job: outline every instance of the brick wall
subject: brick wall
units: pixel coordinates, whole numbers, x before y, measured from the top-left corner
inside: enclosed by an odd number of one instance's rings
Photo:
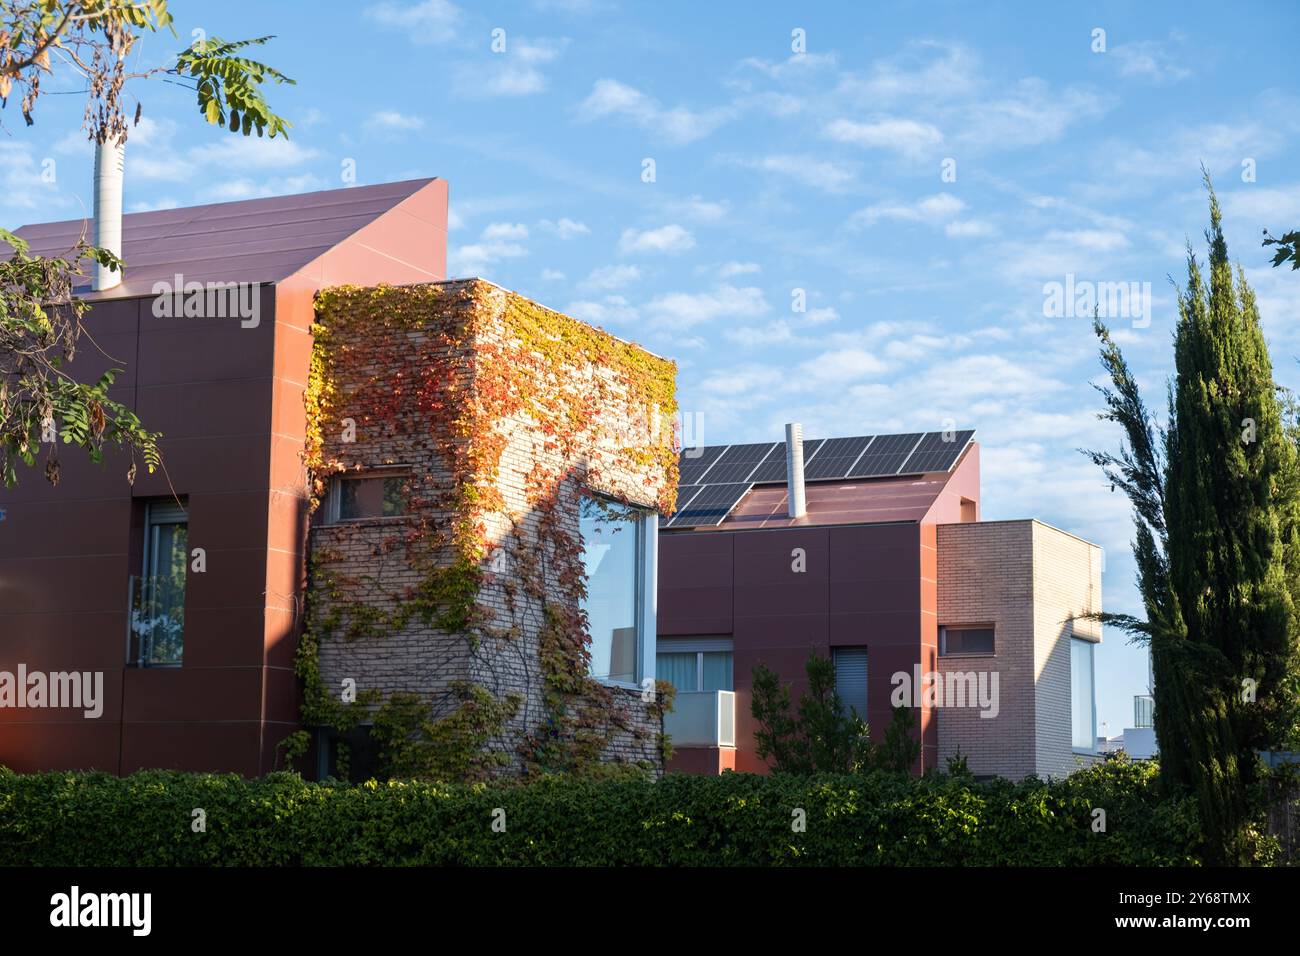
[[[1099,547],[1050,526],[1036,522],[1033,527],[1034,547],[1034,573],[1035,657],[1040,674],[1036,689],[1038,721],[1034,730],[1037,773],[1062,777],[1092,759],[1075,755],[1071,746],[1071,637],[1078,637],[1101,642],[1101,623],[1070,618],[1102,609]]]
[[[1100,640],[1099,623],[1068,620],[1073,615],[1101,609],[1100,548],[1035,520],[940,525],[938,529],[938,614],[940,626],[991,624],[996,628],[994,657],[939,658],[938,672],[945,675],[955,671],[996,672],[999,678],[999,712],[996,718],[983,718],[978,708],[942,709],[939,714],[939,745],[941,762],[960,749],[973,772],[1017,779],[1031,774],[1061,776],[1079,766],[1071,747],[1070,640],[1072,635]]]
[[[555,530],[578,541],[580,486],[647,508],[662,506],[674,478],[654,456],[629,456],[626,449],[658,447],[673,440],[605,355],[628,355],[633,348],[479,279],[391,289],[336,291],[327,317],[335,392],[321,430],[321,458],[331,471],[398,465],[410,468],[411,516],[315,527],[312,538],[314,614],[325,615],[338,603],[362,602],[391,610],[427,576],[430,563],[448,566],[456,559],[452,523],[466,516],[457,486],[470,481],[477,493],[470,517],[485,546],[473,633],[447,633],[416,618],[399,631],[352,639],[337,631],[322,639],[318,661],[327,688],[353,676],[359,689],[416,692],[428,701],[435,718],[453,707],[452,681],[483,685],[497,700],[518,692],[523,706],[488,746],[506,755],[509,769],[521,770],[520,744],[547,719],[540,651],[546,604],[574,604],[560,558],[551,553]],[[569,706],[593,715],[594,728],[608,739],[603,760],[647,764],[660,774],[662,717],[635,692],[618,688],[570,700]],[[519,308],[543,312],[561,343],[564,363],[538,362],[520,352]],[[512,396],[561,393],[585,409],[582,428],[568,435],[544,426],[547,408]],[[356,441],[343,442],[342,419],[356,420]],[[416,526],[428,534],[418,551],[407,540]],[[476,419],[470,431],[451,422]],[[506,394],[509,414],[496,414]],[[645,352],[637,360],[663,363]]]
[[[1035,773],[1034,730],[1036,720],[1034,683],[1033,534],[1030,520],[939,525],[937,529],[938,588],[936,593],[939,626],[992,625],[996,633],[994,657],[938,657],[938,672],[946,677],[955,672],[998,674],[998,716],[981,718],[979,708],[940,708],[938,719],[940,767],[960,749],[973,773],[1019,779]]]

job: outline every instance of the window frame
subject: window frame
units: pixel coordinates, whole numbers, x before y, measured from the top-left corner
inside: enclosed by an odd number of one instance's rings
[[[189,501],[186,495],[179,503],[173,498],[147,499],[144,503],[139,581],[142,588],[154,587],[153,581],[159,577],[158,567],[162,526],[184,525],[186,529],[186,544],[182,554],[182,565],[184,572],[184,584],[181,590],[181,630],[179,659],[174,661],[151,661],[142,652],[142,648],[137,645],[135,657],[131,657],[131,640],[135,637],[133,629],[133,595],[128,592],[127,666],[142,668],[178,668],[183,666],[184,654],[184,621],[187,602],[190,561],[188,528],[189,522]]]
[[[369,480],[409,479],[412,475],[412,469],[406,465],[387,465],[378,467],[349,471],[331,476],[325,498],[322,524],[326,526],[370,522],[390,522],[399,521],[410,517],[410,503],[408,495],[403,513],[398,515],[379,515],[345,518],[341,516],[342,487],[345,482],[355,482]]]
[[[998,648],[997,631],[996,624],[989,622],[969,623],[951,625],[941,625],[938,630],[938,655],[940,659],[953,658],[983,658],[996,657]],[[991,651],[961,652],[947,652],[947,631],[977,631],[985,630],[992,632],[993,643]]]
[[[618,500],[610,496],[586,489],[579,503],[579,536],[585,552],[586,542],[581,530],[582,508],[588,499],[634,512],[640,516],[635,523],[637,538],[635,546],[635,570],[636,592],[634,604],[634,618],[637,629],[634,654],[635,667],[633,683],[592,674],[590,661],[588,665],[588,676],[606,686],[641,691],[646,680],[654,681],[656,674],[657,535],[658,529],[658,512],[651,506],[644,506]],[[588,630],[588,641],[593,638]]]
[[[656,679],[657,677],[657,655],[661,653],[666,654],[696,654],[696,687],[692,690],[677,689],[677,693],[716,693],[720,690],[734,692],[735,686],[734,651],[734,640],[730,636],[711,638],[664,638],[656,644]],[[711,691],[704,691],[704,656],[708,653],[727,653],[732,655],[731,682],[733,688],[722,688]]]
[[[1071,748],[1073,753],[1083,755],[1097,753],[1097,713],[1096,690],[1096,648],[1100,642],[1094,641],[1071,635],[1070,639],[1070,682]],[[1074,648],[1075,642],[1088,647],[1091,724],[1090,744],[1086,747],[1080,747],[1075,743],[1073,722],[1074,718]]]

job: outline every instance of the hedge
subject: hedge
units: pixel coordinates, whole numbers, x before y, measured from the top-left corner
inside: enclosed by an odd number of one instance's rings
[[[152,771],[121,778],[102,773],[58,772],[24,776],[0,768],[0,866],[245,865],[249,866],[512,865],[1013,865],[1197,865],[1198,820],[1191,801],[1157,798],[1154,766],[1122,762],[1084,769],[1061,781],[977,782],[967,776],[932,775],[918,780],[894,775],[791,777],[727,773],[716,777],[669,775],[661,780],[552,777],[525,784],[448,785],[414,782],[312,783],[286,772],[251,781],[237,776]],[[1105,810],[1105,832],[1094,832],[1094,809]],[[196,833],[196,808],[202,810],[206,829]],[[805,830],[797,832],[798,810],[804,811]]]

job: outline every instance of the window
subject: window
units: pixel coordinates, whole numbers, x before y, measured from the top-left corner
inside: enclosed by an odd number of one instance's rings
[[[1072,745],[1073,749],[1092,752],[1096,749],[1093,643],[1085,640],[1071,638],[1071,693]]]
[[[835,671],[836,691],[846,711],[865,722],[867,718],[867,647],[831,648]]]
[[[940,656],[948,657],[965,656],[990,656],[995,654],[994,628],[990,626],[978,627],[941,627],[939,632]]]
[[[641,654],[647,580],[653,573],[653,557],[647,557],[647,511],[586,496],[580,506],[580,527],[584,551],[583,557],[587,580],[587,594],[583,604],[591,637],[591,675],[596,678],[620,683],[636,684],[643,670],[638,661]]]
[[[325,523],[404,516],[407,512],[406,483],[410,477],[405,471],[381,473],[364,473],[336,477],[332,482],[325,509]]]
[[[673,684],[679,693],[708,692],[734,689],[732,643],[731,638],[659,638],[656,659],[656,676]]]
[[[128,653],[132,662],[140,666],[176,666],[182,662],[185,588],[189,556],[187,545],[188,518],[184,505],[178,505],[173,498],[146,503],[143,549],[143,564],[140,575],[131,579],[130,647]]]

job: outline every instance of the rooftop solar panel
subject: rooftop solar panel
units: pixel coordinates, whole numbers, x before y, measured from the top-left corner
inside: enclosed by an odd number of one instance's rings
[[[748,477],[752,483],[763,483],[782,482],[786,481],[786,457],[783,443]],[[805,441],[803,445],[805,468],[823,443],[821,439]]]
[[[859,436],[861,437],[838,438],[826,440],[814,459],[805,465],[805,480],[826,480],[843,479],[848,473],[850,467],[859,456],[873,441],[874,436]]]
[[[679,484],[696,484],[706,471],[726,448],[726,446],[711,446],[696,449],[692,448],[683,449],[679,459]],[[691,456],[694,451],[698,451],[697,455]]]
[[[687,506],[675,514],[667,526],[672,527],[686,527],[713,526],[721,523],[752,486],[748,481],[703,486]]]
[[[704,486],[693,484],[689,485],[679,484],[677,491],[676,508],[675,513],[663,522],[664,527],[670,526],[674,517],[683,511],[698,494]]]
[[[703,481],[710,485],[743,482],[747,482],[752,471],[778,448],[778,442],[761,443],[729,446],[703,477]]]
[[[945,472],[950,470],[973,436],[973,430],[937,432],[927,433],[901,468],[899,473],[914,473]]]
[[[853,478],[886,476],[897,474],[923,436],[921,432],[908,434],[879,436],[853,466],[847,477]]]

